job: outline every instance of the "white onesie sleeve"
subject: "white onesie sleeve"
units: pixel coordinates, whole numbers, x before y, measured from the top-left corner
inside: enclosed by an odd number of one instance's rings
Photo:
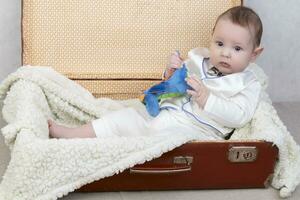
[[[226,127],[237,128],[241,127],[251,120],[255,111],[256,107],[258,103],[261,89],[261,84],[257,81],[255,81],[250,84],[243,90],[233,96],[228,98],[219,96],[211,92],[205,105],[204,110],[212,119]]]

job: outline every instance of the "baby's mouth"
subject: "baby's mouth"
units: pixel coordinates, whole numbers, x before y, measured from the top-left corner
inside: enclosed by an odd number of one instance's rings
[[[220,67],[229,68],[230,66],[231,65],[225,62],[220,62],[219,64],[222,66]]]

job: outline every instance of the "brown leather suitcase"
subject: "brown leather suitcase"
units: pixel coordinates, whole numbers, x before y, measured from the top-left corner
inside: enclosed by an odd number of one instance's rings
[[[214,22],[217,16],[225,10],[233,6],[240,5],[242,1],[238,0],[225,1],[221,0],[187,1],[166,0],[162,1],[126,1],[118,0],[102,1],[60,0],[45,1],[22,0],[22,19],[23,65],[34,65],[51,66],[56,70],[81,84],[97,97],[107,97],[119,99],[134,98],[138,97],[142,91],[161,80],[161,74],[165,67],[166,58],[174,49],[180,49],[182,55],[186,55],[189,50],[197,46],[208,46]],[[79,191],[159,190],[215,188],[238,188],[265,187],[272,175],[278,152],[277,148],[270,143],[262,141],[228,141],[200,142],[196,141],[185,144],[167,153],[156,159],[134,167],[114,176],[103,179],[82,187]]]
[[[270,179],[272,175],[278,152],[278,148],[271,143],[263,142],[190,142],[162,155],[161,157],[134,167],[114,176],[103,179],[84,186],[77,191],[81,192],[114,191],[147,190],[209,189],[214,188],[258,188],[267,187]]]

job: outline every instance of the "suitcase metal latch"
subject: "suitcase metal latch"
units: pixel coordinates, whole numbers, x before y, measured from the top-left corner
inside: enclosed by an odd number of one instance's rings
[[[191,156],[176,156],[178,157],[174,157],[173,162],[175,164],[185,164],[189,165],[193,163],[193,157]]]
[[[234,162],[253,162],[256,160],[258,152],[256,147],[254,146],[234,146],[229,149],[229,152],[228,157],[229,161]]]

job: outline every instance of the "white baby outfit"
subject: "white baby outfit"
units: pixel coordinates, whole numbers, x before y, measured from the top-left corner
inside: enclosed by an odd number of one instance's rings
[[[222,139],[236,128],[242,126],[251,120],[259,100],[261,86],[253,72],[249,70],[249,66],[242,72],[232,74],[224,76],[219,76],[212,71],[208,63],[209,53],[207,49],[201,49],[197,48],[191,50],[188,54],[188,58],[184,63],[188,70],[188,75],[195,75],[201,79],[204,84],[210,91],[205,107],[202,110],[190,96],[178,97],[164,100],[160,104],[162,109],[160,113],[157,117],[153,118],[148,115],[145,110],[138,110],[134,108],[126,108],[106,115],[99,119],[92,121],[92,124],[97,137],[128,136],[135,136],[142,135],[157,134],[166,129],[181,131],[192,131],[202,135],[204,140],[217,139]]]

